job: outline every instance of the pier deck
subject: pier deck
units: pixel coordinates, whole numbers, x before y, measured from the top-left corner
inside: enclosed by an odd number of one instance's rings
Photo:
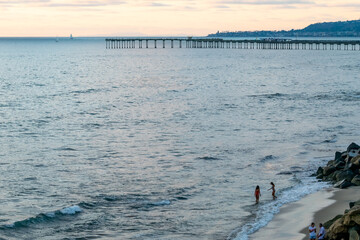
[[[168,47],[173,48],[177,46],[179,48],[212,48],[217,49],[221,48],[244,49],[263,49],[286,50],[284,49],[293,50],[338,50],[360,50],[360,40],[304,40],[282,39],[266,39],[246,40],[244,39],[240,40],[217,38],[196,38],[190,37],[186,38],[177,37],[155,38],[142,37],[140,38],[106,38],[106,49],[138,48],[164,48]]]

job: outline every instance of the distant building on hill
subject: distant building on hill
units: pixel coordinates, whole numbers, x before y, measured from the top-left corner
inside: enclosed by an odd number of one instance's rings
[[[360,37],[360,20],[353,20],[351,21],[325,22],[312,24],[304,28],[305,29],[295,30],[294,29],[287,31],[283,30],[279,31],[247,31],[225,32],[220,32],[218,31],[214,34],[209,34],[208,37]]]

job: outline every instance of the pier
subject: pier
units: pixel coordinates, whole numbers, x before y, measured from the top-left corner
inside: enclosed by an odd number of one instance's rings
[[[283,39],[259,39],[251,40],[239,39],[207,38],[180,37],[154,38],[141,37],[137,38],[106,38],[106,49],[111,49],[152,48],[183,48],[206,49],[210,48],[213,49],[259,49],[284,50],[347,50],[360,51],[360,40],[305,40]]]

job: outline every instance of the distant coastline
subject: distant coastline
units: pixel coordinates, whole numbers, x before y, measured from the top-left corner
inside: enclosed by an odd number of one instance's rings
[[[243,31],[227,32],[229,31],[221,32],[219,31],[213,34],[209,34],[208,37],[281,37],[342,37],[360,37],[360,20],[353,20],[351,21],[325,22],[312,24],[308,26],[303,29],[294,30],[294,29],[287,31],[283,30],[277,31],[267,31],[263,30],[259,31]]]

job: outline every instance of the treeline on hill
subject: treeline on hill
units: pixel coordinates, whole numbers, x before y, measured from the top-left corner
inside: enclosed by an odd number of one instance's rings
[[[214,34],[209,34],[208,37],[360,37],[360,20],[354,20],[350,21],[326,22],[312,24],[308,26],[303,29],[286,31],[285,30],[277,31],[247,31],[225,32],[218,32]]]

